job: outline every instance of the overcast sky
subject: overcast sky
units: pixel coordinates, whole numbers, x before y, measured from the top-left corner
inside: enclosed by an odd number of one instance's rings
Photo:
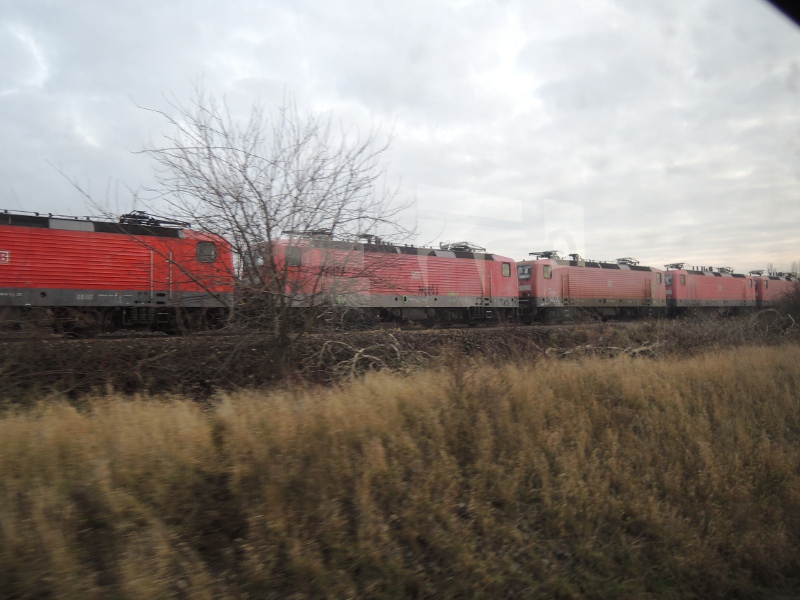
[[[402,191],[412,203],[406,217],[416,223],[420,244],[466,239],[521,261],[531,251],[557,248],[601,260],[629,256],[656,267],[679,260],[694,265],[732,266],[741,271],[774,265],[785,270],[800,254],[800,30],[763,0],[545,0],[361,1],[247,0],[210,1],[0,0],[0,208],[83,215],[93,212],[59,169],[116,212],[132,209],[130,190],[153,184],[153,164],[136,150],[168,130],[164,121],[138,107],[167,108],[167,97],[187,100],[200,77],[209,93],[227,97],[234,109],[259,101],[272,106],[293,95],[300,110],[329,111],[343,124],[394,132],[388,172],[402,178]]]

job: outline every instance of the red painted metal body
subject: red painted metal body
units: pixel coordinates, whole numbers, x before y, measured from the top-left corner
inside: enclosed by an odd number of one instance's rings
[[[165,321],[179,308],[189,311],[216,309],[218,315],[231,309],[233,292],[233,262],[230,247],[224,239],[183,228],[144,225],[2,213],[0,217],[0,307],[22,311],[35,308],[94,311],[95,316],[109,309],[117,310],[120,324],[131,318],[144,322],[155,319]]]
[[[225,259],[211,264],[196,262],[197,241],[211,241],[224,249],[220,239],[187,230],[183,239],[151,238],[104,233],[92,233],[6,226],[0,226],[0,248],[4,253],[4,260],[0,261],[0,287],[22,289],[50,289],[111,290],[177,294],[192,292],[232,293],[231,262],[229,252]]]
[[[571,307],[582,307],[603,316],[622,316],[631,313],[647,313],[662,311],[666,305],[666,291],[662,270],[628,264],[546,258],[517,262],[520,301],[533,316],[552,308],[567,309]]]
[[[756,288],[754,278],[746,275],[708,270],[672,269],[667,271],[667,294],[669,307],[672,312],[678,312],[692,308],[713,308],[737,310],[756,306]]]
[[[404,246],[351,243],[320,239],[299,238],[280,240],[273,245],[274,258],[279,268],[285,268],[289,287],[292,292],[323,298],[333,303],[376,310],[385,316],[420,320],[439,318],[457,321],[462,320],[491,319],[512,314],[518,306],[517,278],[512,259],[483,252],[442,250]]]
[[[791,292],[798,289],[800,282],[794,277],[785,275],[777,276],[754,276],[756,291],[756,303],[759,308],[766,308],[778,304],[782,298]]]

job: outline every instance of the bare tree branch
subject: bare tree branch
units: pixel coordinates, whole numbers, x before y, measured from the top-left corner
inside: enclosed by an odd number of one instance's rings
[[[236,256],[237,274],[249,301],[259,307],[257,316],[286,341],[308,326],[308,320],[295,320],[298,305],[307,310],[325,305],[329,266],[324,259],[316,270],[303,269],[302,278],[289,278],[284,255],[274,250],[276,242],[290,232],[297,236],[323,231],[333,240],[354,242],[364,234],[405,237],[410,233],[398,223],[399,214],[407,207],[399,201],[398,188],[387,186],[384,159],[392,139],[373,130],[363,135],[356,129],[333,129],[331,115],[301,114],[292,102],[271,111],[256,103],[244,123],[233,119],[227,105],[198,87],[188,105],[172,100],[167,111],[148,109],[164,118],[169,128],[163,144],[152,144],[143,150],[156,164],[158,187],[147,190],[167,206],[174,217],[194,223],[200,230],[227,237]]]

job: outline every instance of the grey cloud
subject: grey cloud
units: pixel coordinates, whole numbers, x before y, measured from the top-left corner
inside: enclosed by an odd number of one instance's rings
[[[529,207],[524,225],[503,238],[496,228],[470,221],[470,232],[497,245],[493,250],[519,258],[540,245],[542,215],[538,208],[547,199],[584,208],[587,253],[600,259],[631,254],[652,262],[697,257],[755,268],[769,257],[800,258],[797,238],[800,142],[800,33],[760,0],[643,3],[630,0],[560,0],[432,3],[417,1],[385,3],[351,0],[339,3],[272,1],[114,3],[16,0],[6,3],[0,30],[0,133],[7,142],[0,164],[1,189],[10,208],[32,207],[55,212],[85,212],[82,200],[48,163],[58,165],[102,197],[114,198],[118,180],[124,205],[126,184],[134,188],[153,180],[147,158],[130,153],[162,133],[163,121],[135,106],[166,108],[165,96],[185,101],[198,80],[242,115],[256,98],[273,105],[294,97],[300,109],[333,110],[335,119],[364,132],[375,126],[395,132],[390,171],[402,173],[408,194],[423,184],[512,199]],[[15,33],[21,31],[35,42],[38,55]]]

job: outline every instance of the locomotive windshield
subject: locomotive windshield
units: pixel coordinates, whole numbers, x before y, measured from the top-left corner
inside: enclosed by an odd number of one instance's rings
[[[197,261],[205,263],[212,263],[216,261],[217,254],[216,243],[201,241],[197,245]]]
[[[518,280],[526,280],[531,278],[531,265],[519,265],[517,271],[518,269]]]

